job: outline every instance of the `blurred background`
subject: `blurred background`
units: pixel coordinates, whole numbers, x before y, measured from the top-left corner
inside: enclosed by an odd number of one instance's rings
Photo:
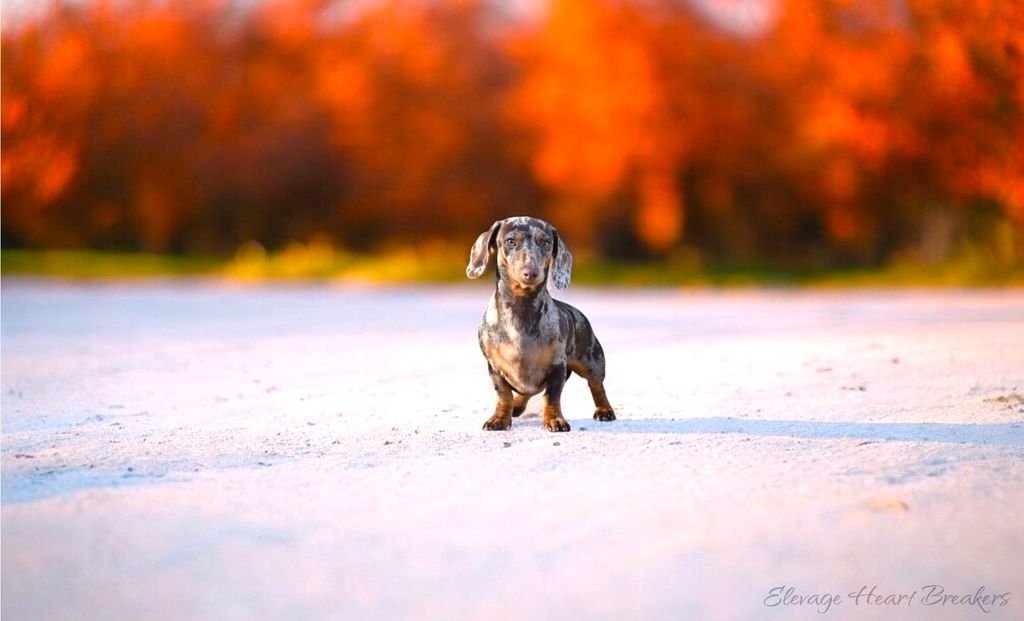
[[[550,220],[570,242],[585,282],[674,282],[716,275],[893,273],[928,281],[930,274],[958,284],[1021,282],[1024,248],[1024,4],[1002,0],[408,0],[129,0],[42,2],[23,0],[2,6],[2,238],[4,272],[72,271],[97,262],[108,272],[223,271],[245,276],[328,276],[350,272],[381,279],[460,279],[470,243],[497,218],[528,213]]]

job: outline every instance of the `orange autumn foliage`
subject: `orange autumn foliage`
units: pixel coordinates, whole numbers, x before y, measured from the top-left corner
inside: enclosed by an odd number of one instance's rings
[[[79,247],[225,255],[251,239],[271,249],[315,238],[366,251],[394,244],[465,239],[501,215],[532,213],[551,219],[575,241],[580,253],[636,258],[695,252],[704,262],[763,264],[877,264],[899,255],[941,259],[966,240],[983,245],[994,227],[1010,227],[1019,260],[1024,254],[1024,13],[1019,2],[873,1],[558,0],[526,5],[470,0],[386,1],[277,0],[168,2],[53,2],[48,8],[5,24],[2,41],[2,233],[4,247]]]

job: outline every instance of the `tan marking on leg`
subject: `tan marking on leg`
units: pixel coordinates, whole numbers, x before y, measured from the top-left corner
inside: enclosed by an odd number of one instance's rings
[[[567,369],[570,371],[575,373],[589,382],[590,380],[590,375],[587,369],[578,359],[572,358],[567,361]]]
[[[485,430],[508,430],[511,426],[513,402],[512,390],[506,384],[497,390],[498,397],[494,415],[485,422],[483,428]]]
[[[560,407],[560,403],[554,403],[546,402],[543,412],[543,425],[548,431],[557,432],[566,432],[571,430],[570,425],[562,415]]]
[[[589,381],[589,385],[596,408],[593,416],[594,420],[603,421],[612,421],[616,419],[615,413],[608,400],[602,383]]]
[[[511,415],[513,417],[519,417],[525,410],[529,400],[529,396],[516,394],[514,398]]]

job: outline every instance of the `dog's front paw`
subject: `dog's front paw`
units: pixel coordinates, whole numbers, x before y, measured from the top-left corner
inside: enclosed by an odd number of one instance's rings
[[[610,408],[603,407],[599,407],[594,411],[593,419],[597,421],[602,421],[604,422],[617,420],[614,411]]]
[[[568,432],[571,428],[568,422],[562,417],[555,417],[544,420],[544,428],[552,432]]]
[[[508,430],[511,426],[511,422],[510,418],[494,415],[483,424],[483,430]]]

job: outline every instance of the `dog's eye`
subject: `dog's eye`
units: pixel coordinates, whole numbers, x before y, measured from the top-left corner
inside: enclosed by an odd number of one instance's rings
[[[516,240],[515,242],[515,238],[511,237],[510,237],[505,240],[505,245],[510,248],[515,246]]]

